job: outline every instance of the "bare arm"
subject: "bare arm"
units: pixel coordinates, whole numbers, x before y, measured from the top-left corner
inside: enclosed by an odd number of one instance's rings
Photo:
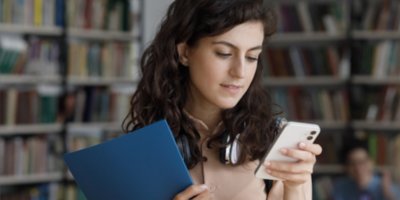
[[[268,195],[268,200],[284,199],[287,200],[312,200],[312,184],[311,175],[313,171],[314,165],[316,161],[316,156],[320,154],[322,150],[321,146],[317,144],[301,144],[298,149],[284,149],[282,153],[290,157],[298,159],[299,161],[294,163],[288,162],[271,162],[266,164],[266,169],[270,174],[285,181],[280,182],[276,182],[271,190]]]

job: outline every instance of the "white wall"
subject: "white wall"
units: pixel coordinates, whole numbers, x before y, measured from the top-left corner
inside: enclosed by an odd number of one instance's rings
[[[172,0],[144,0],[144,37],[143,35],[144,46],[147,46],[152,39],[154,38],[155,34],[156,30],[157,31],[162,18],[163,18],[169,5],[174,1]]]

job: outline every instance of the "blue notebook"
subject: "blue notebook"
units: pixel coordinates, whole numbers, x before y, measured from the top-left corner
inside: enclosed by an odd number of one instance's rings
[[[162,120],[130,133],[98,145],[74,152],[65,154],[64,159],[75,179],[78,185],[85,195],[88,200],[110,200],[114,199],[123,200],[131,200],[135,199],[144,200],[170,200],[178,193],[192,184],[192,180],[177,147],[169,127],[166,121]]]

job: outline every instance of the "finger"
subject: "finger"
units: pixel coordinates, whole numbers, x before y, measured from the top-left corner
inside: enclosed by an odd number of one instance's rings
[[[210,199],[210,192],[207,190],[201,193],[192,200],[206,200]]]
[[[284,148],[280,150],[282,154],[295,159],[307,162],[315,163],[316,162],[316,158],[315,155],[308,151],[296,149],[290,149]]]
[[[208,187],[205,185],[193,185],[189,187],[182,192],[176,195],[174,199],[175,200],[187,200],[194,197],[207,190],[208,190]]]
[[[310,174],[306,174],[290,173],[273,170],[266,171],[269,173],[269,174],[284,181],[289,181],[291,182],[300,184],[306,182],[308,179],[309,181]]]
[[[299,143],[299,148],[303,150],[308,151],[315,155],[320,155],[322,152],[322,147],[318,144],[314,144],[302,142]]]
[[[265,166],[266,166],[266,170],[270,170],[283,172],[288,173],[305,173],[309,174],[313,173],[313,171],[314,165],[309,163],[303,162],[294,163],[292,162],[279,162],[276,161],[272,162],[267,162]]]

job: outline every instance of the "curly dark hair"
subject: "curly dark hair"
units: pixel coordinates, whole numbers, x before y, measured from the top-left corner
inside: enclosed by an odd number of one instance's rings
[[[189,78],[188,69],[179,63],[177,44],[185,42],[190,46],[194,46],[199,39],[210,36],[214,36],[225,33],[237,25],[250,21],[262,21],[264,26],[264,38],[268,38],[275,30],[275,16],[271,10],[264,8],[262,0],[175,0],[170,6],[154,40],[144,52],[141,61],[141,68],[142,78],[131,100],[131,108],[123,123],[123,129],[127,132],[137,129],[162,119],[166,119],[176,138],[183,134],[188,138],[191,155],[191,160],[185,164],[192,169],[202,158],[198,144],[200,137],[191,120],[184,112],[184,107],[187,99]],[[210,138],[208,146],[222,148],[226,146],[220,139],[224,133],[229,133],[233,141],[237,134],[241,133],[239,139],[242,149],[238,164],[262,158],[274,136],[270,128],[274,114],[270,97],[262,84],[262,67],[259,61],[254,78],[248,90],[235,107],[223,111],[222,116],[224,128]]]

